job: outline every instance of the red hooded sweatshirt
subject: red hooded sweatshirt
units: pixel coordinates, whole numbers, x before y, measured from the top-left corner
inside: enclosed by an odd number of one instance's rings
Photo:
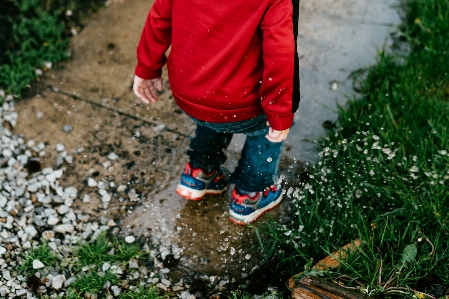
[[[153,79],[161,76],[163,66],[167,61],[169,81],[174,98],[180,108],[193,117],[204,121],[219,123],[247,120],[265,113],[272,129],[283,130],[291,127],[294,113],[298,107],[299,99],[299,74],[296,44],[299,0],[240,0],[156,0],[149,13],[137,50],[137,66],[134,74],[144,79]],[[171,45],[171,49],[167,60],[166,51]]]

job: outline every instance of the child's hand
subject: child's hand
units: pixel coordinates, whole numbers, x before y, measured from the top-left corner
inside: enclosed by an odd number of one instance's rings
[[[163,79],[159,78],[148,80],[143,79],[135,75],[134,79],[133,90],[136,96],[140,98],[145,104],[155,103],[158,99],[155,89],[157,88],[158,91],[162,91],[162,80]]]
[[[274,130],[274,129],[270,127],[269,130],[268,134],[266,136],[267,139],[272,142],[276,143],[284,141],[286,139],[289,132],[289,129],[283,130],[282,131]],[[270,126],[269,122],[267,122],[267,126]]]

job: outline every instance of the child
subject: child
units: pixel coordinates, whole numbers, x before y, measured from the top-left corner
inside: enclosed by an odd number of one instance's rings
[[[167,62],[170,85],[176,103],[197,125],[196,134],[190,143],[189,157],[176,192],[188,200],[200,200],[206,194],[220,194],[224,192],[229,182],[235,184],[230,205],[230,220],[238,224],[245,225],[256,221],[260,216],[280,203],[283,196],[283,182],[275,183],[282,146],[293,123],[293,117],[299,103],[299,70],[296,46],[299,0],[155,0],[147,19],[137,50],[137,65],[135,70],[134,93],[147,104],[157,102],[155,89],[162,90],[162,67]],[[228,146],[233,133],[243,133],[247,135],[238,165],[230,178],[220,167],[227,160],[223,150]],[[168,59],[165,53],[171,45],[171,49]]]

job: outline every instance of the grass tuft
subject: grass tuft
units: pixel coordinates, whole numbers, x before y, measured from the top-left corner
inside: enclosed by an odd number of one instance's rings
[[[257,228],[271,237],[264,244],[265,253],[278,255],[283,262],[301,272],[311,258],[316,262],[342,246],[356,239],[362,240],[364,245],[334,270],[326,273],[330,278],[346,277],[338,281],[369,296],[430,296],[439,287],[449,292],[449,254],[448,250],[449,230],[449,207],[447,200],[449,193],[449,95],[448,90],[449,74],[449,40],[445,32],[449,32],[449,0],[406,0],[404,4],[405,17],[400,30],[412,49],[408,54],[381,52],[376,65],[370,68],[359,81],[361,94],[339,109],[338,127],[330,129],[319,142],[319,163],[310,170],[310,180],[288,190],[295,213],[293,221],[288,224],[278,224],[273,221],[261,225]]]

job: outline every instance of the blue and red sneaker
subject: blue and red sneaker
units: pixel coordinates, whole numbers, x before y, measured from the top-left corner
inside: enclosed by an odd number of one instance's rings
[[[279,205],[283,198],[283,189],[284,181],[280,185],[273,185],[260,192],[258,192],[252,197],[247,194],[239,194],[236,186],[232,193],[230,208],[230,220],[235,223],[241,225],[245,225],[253,223],[265,213]]]
[[[225,192],[227,188],[228,184],[228,180],[227,176],[225,172],[221,170],[215,170],[208,173],[201,168],[193,168],[188,162],[185,167],[184,171],[181,177],[181,180],[177,187],[176,192],[181,196],[189,200],[200,200],[207,194],[221,194]]]

